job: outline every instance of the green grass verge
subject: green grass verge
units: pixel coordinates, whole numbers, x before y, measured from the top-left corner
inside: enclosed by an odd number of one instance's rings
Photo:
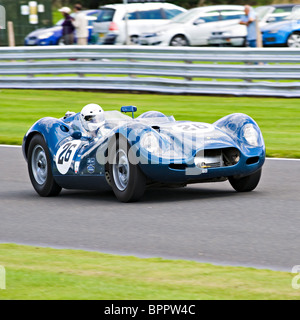
[[[250,300],[261,299],[300,299],[299,291],[292,288],[291,282],[295,274],[284,272],[241,267],[218,266],[190,261],[176,260],[168,260],[160,258],[143,259],[130,256],[122,256],[83,251],[81,250],[55,249],[9,244],[0,244],[0,264],[6,268],[6,290],[0,290],[0,299],[42,299],[46,300],[57,299],[91,299],[112,300],[149,299],[153,300],[168,299],[205,299],[209,300],[216,299],[245,299]]]
[[[122,105],[137,105],[139,114],[151,110],[157,110],[173,116],[178,120],[187,120],[200,121],[212,123],[226,115],[237,112],[245,113],[254,118],[262,130],[267,150],[267,156],[274,157],[283,157],[300,158],[300,99],[294,99],[243,97],[229,97],[170,95],[140,94],[107,93],[50,90],[18,90],[6,89],[0,91],[0,143],[9,144],[21,144],[24,134],[35,121],[45,116],[62,117],[67,110],[79,112],[86,103],[98,103],[106,110],[119,110]]]

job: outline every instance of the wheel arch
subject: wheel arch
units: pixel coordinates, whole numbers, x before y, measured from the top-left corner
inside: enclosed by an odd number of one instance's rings
[[[293,31],[288,34],[287,34],[285,42],[285,44],[288,48],[289,47],[288,42],[289,38],[294,34],[298,34],[300,37],[300,30],[295,30]]]
[[[45,136],[40,132],[38,131],[31,131],[26,137],[26,139],[24,139],[23,147],[23,151],[24,157],[26,160],[27,162],[28,158],[28,152],[30,143],[32,140],[34,136],[39,135],[43,137],[46,142]]]

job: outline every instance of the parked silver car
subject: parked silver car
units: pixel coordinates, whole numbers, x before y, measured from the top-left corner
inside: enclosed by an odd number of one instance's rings
[[[154,32],[143,33],[140,38],[140,44],[145,45],[186,46],[199,46],[208,44],[208,39],[212,31],[218,28],[222,28],[235,22],[239,21],[243,13],[244,7],[239,5],[218,5],[214,6],[208,6],[195,8],[181,14],[174,18],[167,24],[159,28]]]
[[[143,3],[130,3],[126,5],[122,4],[113,4],[100,7],[101,12],[100,13],[97,20],[93,23],[94,37],[97,37],[97,44],[116,44],[120,45],[125,44],[129,41],[132,43],[138,43],[139,37],[142,32],[152,31],[157,27],[167,23],[172,18],[186,11],[186,9],[167,2],[147,2]]]

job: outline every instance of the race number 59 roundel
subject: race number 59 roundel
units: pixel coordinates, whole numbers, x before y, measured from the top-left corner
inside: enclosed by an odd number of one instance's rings
[[[76,140],[78,141],[74,141],[68,142],[61,146],[58,151],[56,155],[56,164],[58,171],[62,174],[66,174],[68,171],[71,165],[74,156],[76,151],[81,143],[81,140]]]

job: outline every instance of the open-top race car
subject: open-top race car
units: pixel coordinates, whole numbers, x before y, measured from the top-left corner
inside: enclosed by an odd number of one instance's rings
[[[265,146],[261,132],[255,121],[247,115],[238,113],[225,116],[213,124],[188,121],[176,121],[173,116],[168,116],[156,111],[148,111],[134,119],[135,106],[123,106],[120,111],[104,111],[98,104],[88,104],[79,113],[69,112],[62,118],[58,119],[49,117],[38,120],[29,130],[23,138],[23,153],[28,163],[29,175],[34,188],[40,196],[54,196],[59,194],[62,188],[88,190],[99,190],[112,189],[118,199],[124,202],[135,201],[141,198],[147,186],[184,186],[190,183],[228,181],[236,191],[243,192],[255,189],[260,179],[262,167],[265,160]],[[131,111],[132,117],[124,114]]]

